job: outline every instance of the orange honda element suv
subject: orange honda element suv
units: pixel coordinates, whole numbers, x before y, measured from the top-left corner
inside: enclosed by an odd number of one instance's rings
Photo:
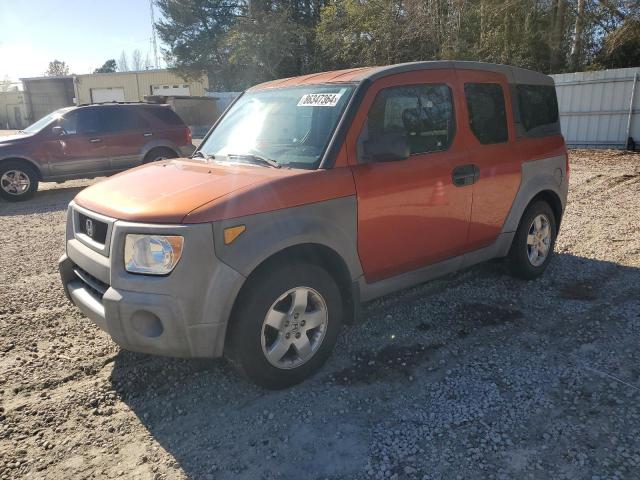
[[[514,275],[527,280],[539,276],[548,266],[566,202],[569,174],[565,144],[561,134],[553,80],[546,75],[514,67],[473,62],[437,61],[335,71],[267,82],[245,91],[214,125],[192,158],[161,161],[130,170],[81,191],[68,207],[66,252],[59,261],[62,280],[70,300],[126,350],[183,357],[229,357],[252,381],[269,388],[282,388],[299,382],[320,368],[334,347],[343,323],[356,315],[359,303],[493,258],[506,257]]]

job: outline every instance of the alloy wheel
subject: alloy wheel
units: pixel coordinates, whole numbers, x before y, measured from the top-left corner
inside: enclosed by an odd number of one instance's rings
[[[21,195],[28,191],[31,185],[31,182],[28,175],[24,172],[20,170],[13,169],[5,172],[0,179],[0,187],[7,193],[11,195]]]
[[[544,263],[549,253],[551,246],[551,228],[549,220],[545,214],[538,214],[533,220],[528,231],[526,248],[529,261],[534,267],[539,267]]]
[[[261,336],[262,350],[264,355],[271,365],[281,369],[290,369],[298,367],[313,357],[320,347],[325,336],[328,320],[328,311],[326,303],[322,296],[314,289],[307,287],[297,287],[287,291],[272,304],[263,321]]]

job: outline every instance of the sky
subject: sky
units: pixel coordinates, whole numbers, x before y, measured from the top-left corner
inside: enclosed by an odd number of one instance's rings
[[[129,55],[137,48],[141,51],[143,60],[148,53],[153,63],[153,56],[150,45],[151,29],[149,0],[0,0],[0,82],[7,76],[14,82],[23,77],[42,76],[46,70],[50,61],[56,59],[67,62],[71,73],[79,74],[92,72],[110,58],[118,60],[123,50]],[[163,67],[160,50],[162,46],[159,41],[158,46],[160,60]],[[159,14],[156,7],[156,21]]]

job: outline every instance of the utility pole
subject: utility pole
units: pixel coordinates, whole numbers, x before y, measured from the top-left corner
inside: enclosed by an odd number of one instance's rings
[[[154,59],[154,64],[155,70],[159,68],[158,52],[157,47],[155,20],[153,0],[149,0],[150,10],[151,21],[152,35],[152,39],[151,37]]]

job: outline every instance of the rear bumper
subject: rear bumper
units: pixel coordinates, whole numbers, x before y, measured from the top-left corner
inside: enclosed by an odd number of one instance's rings
[[[234,300],[244,280],[240,274],[215,258],[212,239],[207,239],[207,233],[211,234],[211,226],[203,225],[193,229],[180,229],[185,238],[185,251],[178,265],[171,274],[165,277],[154,277],[130,274],[121,267],[112,266],[111,260],[71,237],[67,242],[67,252],[59,259],[59,270],[67,297],[95,324],[110,335],[117,344],[128,350],[152,354],[180,357],[214,358],[222,355],[228,320]],[[144,226],[139,227],[116,220],[114,226],[112,251],[121,251],[120,246],[128,230],[145,231]],[[211,246],[210,251],[204,250],[203,246]]]
[[[190,157],[195,150],[196,147],[193,145],[185,145],[187,146],[183,146],[179,147],[179,152],[181,157]]]

